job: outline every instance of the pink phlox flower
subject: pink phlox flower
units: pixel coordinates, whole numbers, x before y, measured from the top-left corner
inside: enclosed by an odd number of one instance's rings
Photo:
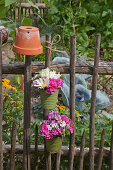
[[[48,139],[52,139],[53,137],[53,135],[49,133],[50,134],[47,134],[45,138]]]
[[[46,88],[46,93],[51,94],[55,93],[57,89],[57,84],[56,79],[52,78],[52,80],[50,77],[49,82],[48,88],[47,86]]]
[[[47,125],[47,128],[50,132],[52,129],[53,128],[49,125]]]
[[[57,80],[53,78],[51,79],[50,77],[49,81],[49,85],[47,86],[52,87],[56,89],[57,89]]]
[[[44,124],[42,126],[42,131],[47,131],[47,126],[48,125]]]
[[[59,118],[58,123],[61,123],[62,120],[60,119]]]
[[[59,115],[58,114],[55,118],[55,120],[61,120],[61,116]]]
[[[57,80],[57,84],[58,88],[60,85],[63,89],[63,80],[60,78],[58,78]]]
[[[70,131],[70,133],[73,133],[74,129],[73,131],[73,124],[71,123],[72,121],[71,119],[64,115],[58,115],[57,111],[54,111],[49,113],[48,118],[47,120],[44,120],[40,123],[42,123],[41,125],[41,129],[39,130],[39,134],[43,136],[46,139],[51,139],[55,136],[62,135],[64,134],[65,130],[66,129]]]
[[[70,132],[72,135],[73,131],[73,124],[70,124],[70,126],[67,126],[67,128]]]
[[[52,128],[56,128],[57,127],[57,123],[53,123],[52,126]]]
[[[52,119],[51,124],[54,124],[55,122],[55,120],[53,120]]]
[[[54,136],[59,135],[59,131],[57,129],[53,129],[53,131],[52,131]]]
[[[66,124],[70,124],[72,121],[73,120],[69,119],[66,121]]]
[[[48,116],[49,119],[52,119],[54,116],[55,112],[53,111],[54,112],[50,112]]]
[[[61,117],[63,121],[67,121],[68,119],[68,117],[64,115],[61,115]]]
[[[39,131],[40,136],[41,135],[43,134],[41,128]]]
[[[57,89],[51,86],[50,86],[46,88],[46,93],[49,94],[54,94],[55,93]]]

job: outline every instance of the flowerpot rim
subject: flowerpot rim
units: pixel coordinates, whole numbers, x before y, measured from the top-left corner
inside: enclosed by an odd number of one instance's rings
[[[37,27],[29,26],[20,26],[19,29],[20,30],[28,32],[32,32],[30,31],[34,32],[32,31],[38,31],[38,28]]]
[[[19,54],[28,55],[36,55],[44,53],[43,52],[43,48],[41,45],[40,48],[31,49],[23,48],[20,47],[15,45],[14,43],[13,45],[13,51]]]

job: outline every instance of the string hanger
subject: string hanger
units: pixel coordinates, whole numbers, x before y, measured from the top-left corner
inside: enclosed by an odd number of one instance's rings
[[[61,36],[59,34],[57,34],[52,38],[52,41],[50,42],[49,41],[45,41],[45,43],[48,43],[49,44],[49,46],[45,46],[45,48],[47,48],[50,49],[50,56],[51,56],[51,51],[56,51],[56,52],[65,53],[65,51],[57,50],[56,47],[54,49],[53,46],[59,43],[61,39]],[[58,40],[57,40],[58,39]],[[56,40],[57,40],[57,41]]]

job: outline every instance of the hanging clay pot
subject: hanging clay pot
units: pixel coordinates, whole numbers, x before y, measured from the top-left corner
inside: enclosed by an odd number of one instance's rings
[[[30,26],[20,26],[16,34],[16,40],[14,45],[13,43],[13,51],[19,54],[28,55],[37,55],[42,53],[43,51],[43,47],[41,45],[39,32],[38,28]]]

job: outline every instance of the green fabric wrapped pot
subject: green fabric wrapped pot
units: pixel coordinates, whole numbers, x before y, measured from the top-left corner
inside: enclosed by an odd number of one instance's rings
[[[62,144],[62,137],[55,137],[57,138],[50,139],[46,139],[46,148],[48,152],[54,153],[59,152],[60,149]]]
[[[53,94],[47,94],[45,90],[41,90],[40,88],[39,93],[40,91],[41,104],[43,109],[54,109],[56,106],[58,95],[59,90],[58,90]]]

